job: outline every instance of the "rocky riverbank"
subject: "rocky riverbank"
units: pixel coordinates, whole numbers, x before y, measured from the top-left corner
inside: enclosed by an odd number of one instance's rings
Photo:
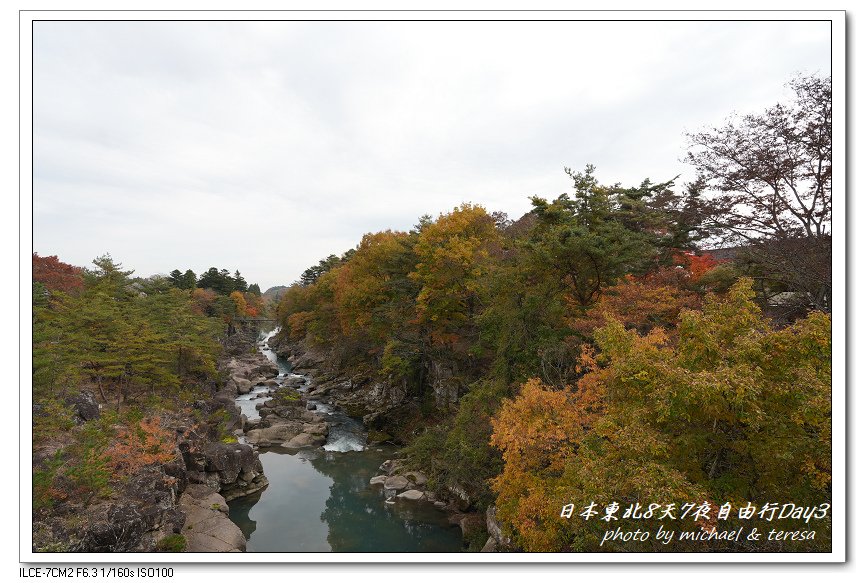
[[[407,403],[405,387],[393,387],[361,373],[350,375],[342,374],[328,365],[332,359],[327,355],[309,349],[301,343],[287,342],[277,335],[270,339],[269,347],[292,364],[292,370],[305,375],[308,381],[304,398],[314,399],[342,408],[354,417],[361,418],[369,433],[368,445],[386,442],[402,446],[411,436],[407,428],[413,416],[412,405]],[[370,488],[381,489],[385,504],[429,504],[447,514],[450,522],[460,526],[465,541],[472,541],[485,552],[504,551],[509,549],[510,541],[502,533],[501,524],[495,519],[495,508],[476,508],[465,493],[456,488],[438,492],[428,486],[428,479],[422,472],[407,466],[405,459],[386,460],[379,469],[380,474],[370,478]],[[282,439],[285,435],[281,433],[274,436],[272,442]]]
[[[168,462],[147,464],[115,483],[105,495],[88,499],[60,499],[52,507],[34,512],[33,547],[35,551],[95,552],[212,551],[242,551],[246,543],[239,529],[227,518],[225,501],[261,490],[268,485],[258,454],[251,445],[239,443],[235,434],[242,431],[244,421],[233,401],[250,374],[270,371],[255,359],[255,366],[244,368],[240,363],[253,363],[245,357],[254,351],[255,335],[236,334],[227,340],[219,363],[221,376],[228,380],[220,386],[213,382],[201,391],[205,396],[180,409],[170,407],[150,413],[158,418],[160,430],[174,433],[174,458]],[[104,412],[93,395],[84,391],[69,403],[79,423],[98,424]],[[49,442],[34,451],[34,468],[66,444]]]

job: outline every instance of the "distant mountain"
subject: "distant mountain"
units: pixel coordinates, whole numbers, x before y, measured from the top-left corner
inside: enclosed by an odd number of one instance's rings
[[[278,301],[283,294],[288,288],[287,286],[273,286],[262,293],[263,298],[267,301]]]

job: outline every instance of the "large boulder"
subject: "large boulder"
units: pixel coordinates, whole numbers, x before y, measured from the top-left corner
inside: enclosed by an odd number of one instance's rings
[[[187,542],[187,552],[221,552],[242,551],[246,550],[246,540],[240,528],[228,518],[228,507],[224,498],[217,493],[210,490],[205,486],[193,485],[183,495],[180,500],[180,506],[187,517],[181,531]]]
[[[417,486],[423,486],[427,484],[428,480],[426,476],[422,473],[418,471],[411,471],[404,473],[406,477]]]
[[[230,484],[236,481],[241,472],[252,471],[256,469],[257,456],[250,445],[233,443],[207,443],[204,447],[205,471],[217,473],[222,484]]]
[[[411,490],[407,490],[397,495],[398,500],[399,499],[411,501],[418,501],[424,498],[424,494],[421,490],[412,489]]]
[[[398,475],[394,476],[390,476],[384,483],[384,488],[388,490],[394,490],[398,491],[403,490],[407,488],[409,484],[409,480],[403,476]]]
[[[383,485],[388,478],[388,476],[384,475],[379,475],[374,477],[369,480],[370,485]]]
[[[289,441],[300,433],[302,433],[302,424],[295,422],[287,422],[266,427],[251,430],[246,434],[246,438],[249,443],[265,446],[269,446],[280,445]]]
[[[252,382],[244,378],[234,376],[231,380],[234,382],[238,394],[248,394],[251,390],[253,386]]]
[[[327,436],[329,432],[328,426],[324,421],[319,423],[305,423],[303,426],[303,432],[312,434],[319,435]]]
[[[292,448],[317,447],[326,443],[326,439],[323,435],[306,433],[305,432],[299,434],[283,444],[283,447]]]

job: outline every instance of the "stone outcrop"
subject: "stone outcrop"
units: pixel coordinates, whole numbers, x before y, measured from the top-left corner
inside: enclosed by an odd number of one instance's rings
[[[99,418],[100,414],[100,408],[93,394],[87,391],[81,391],[80,393],[69,396],[65,399],[65,403],[72,408],[75,414],[75,419],[76,423],[82,423]]]
[[[241,529],[228,518],[228,507],[225,499],[218,493],[203,485],[191,485],[181,497],[179,505],[185,515],[185,519],[181,531],[187,542],[187,552],[241,552],[246,550],[246,541]]]
[[[489,537],[481,552],[493,552],[501,550],[507,550],[511,542],[509,538],[504,536],[501,523],[496,518],[496,509],[494,505],[487,508],[485,515],[485,526],[488,533]]]
[[[88,509],[81,538],[71,545],[71,551],[98,552],[147,552],[152,550],[158,540],[172,534],[180,533],[185,516],[177,504],[179,494],[186,485],[185,480],[173,476],[162,466],[154,465],[143,468],[129,479],[125,486],[115,497],[114,501],[104,503]],[[172,464],[169,471],[174,474],[183,474],[180,464]]]

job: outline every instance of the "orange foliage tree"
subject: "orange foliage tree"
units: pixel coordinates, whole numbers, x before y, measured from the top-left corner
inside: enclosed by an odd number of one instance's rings
[[[173,461],[176,454],[173,433],[166,429],[162,428],[160,418],[152,417],[141,420],[136,424],[126,427],[122,427],[118,432],[115,443],[106,450],[105,456],[107,465],[117,475],[133,475],[138,469],[151,464],[161,464]]]
[[[643,336],[613,319],[594,333],[599,352],[584,351],[581,367],[585,372],[575,389],[557,390],[530,380],[515,401],[506,401],[493,423],[492,443],[503,452],[505,470],[493,483],[501,518],[524,549],[535,551],[597,550],[602,535],[611,525],[596,520],[560,519],[563,504],[632,504],[702,502],[795,500],[797,504],[818,505],[829,501],[831,477],[831,326],[828,316],[816,312],[785,329],[772,330],[753,300],[752,281],[742,278],[723,299],[709,293],[703,311],[685,310],[672,338],[658,328]],[[671,550],[667,547],[616,543],[603,547],[613,550]],[[813,526],[823,531],[822,542],[803,550],[825,548],[830,521]]]

